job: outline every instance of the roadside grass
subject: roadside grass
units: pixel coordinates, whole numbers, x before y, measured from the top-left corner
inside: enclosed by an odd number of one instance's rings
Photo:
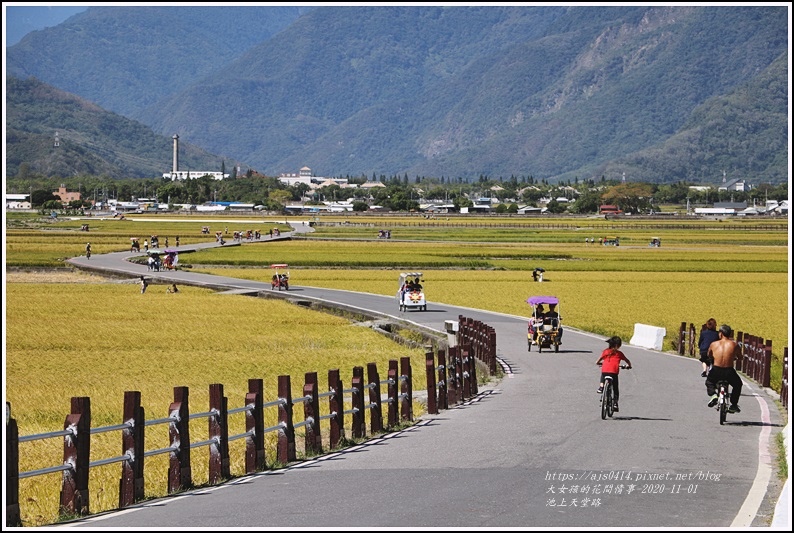
[[[788,480],[788,457],[785,444],[785,432],[782,431],[777,433],[775,437],[776,457],[778,468],[777,474],[779,479],[782,481]]]

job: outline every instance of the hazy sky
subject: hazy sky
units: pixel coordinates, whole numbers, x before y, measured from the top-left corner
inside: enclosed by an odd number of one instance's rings
[[[5,46],[10,46],[16,44],[29,32],[57,25],[73,15],[86,10],[88,6],[84,5],[80,6],[76,5],[72,6],[64,4],[47,6],[30,2],[26,3],[20,2],[16,4],[3,2],[3,13]]]

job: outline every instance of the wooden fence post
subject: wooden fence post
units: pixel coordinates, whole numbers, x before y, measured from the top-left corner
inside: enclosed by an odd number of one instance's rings
[[[788,368],[789,364],[788,357],[788,347],[784,347],[783,361],[782,382],[780,400],[785,409],[788,411],[789,408],[788,403],[788,387],[789,383],[788,376]]]
[[[6,497],[6,527],[22,527],[19,503],[19,453],[18,428],[16,420],[10,416],[11,405],[6,401],[6,412],[7,416],[6,431],[6,440],[5,475],[6,483],[5,487]]]
[[[360,438],[364,437],[366,433],[365,420],[364,393],[363,372],[363,367],[357,366],[353,368],[352,387],[354,391],[352,399],[353,414],[352,419],[352,438]]]
[[[460,402],[460,396],[459,377],[456,373],[456,368],[459,349],[461,345],[454,347],[449,347],[448,352],[447,367],[447,388],[448,402],[451,406]],[[468,339],[464,339],[464,342],[468,342]]]
[[[745,357],[746,353],[746,348],[744,344],[743,333],[739,330],[735,335],[735,339],[740,349],[740,353],[738,358],[734,362],[734,367],[735,369],[745,373],[745,369],[748,364]]]
[[[70,464],[72,469],[63,471],[62,488],[60,500],[60,515],[79,515],[83,516],[89,514],[89,499],[88,480],[90,457],[90,439],[91,417],[90,397],[72,397],[71,402],[71,414],[67,416],[64,426],[64,430],[73,429],[76,434],[64,436],[64,448],[63,459],[65,464]]]
[[[403,401],[401,411],[401,419],[409,421],[413,421],[412,388],[412,373],[410,357],[402,357],[400,360],[400,369],[401,377],[405,378],[402,383],[402,389]]]
[[[145,494],[144,485],[144,455],[145,419],[144,410],[141,404],[141,393],[137,391],[126,391],[124,395],[123,422],[132,426],[122,430],[122,451],[131,458],[122,462],[122,472],[120,481],[119,500],[119,508],[124,508],[144,499]]]
[[[457,346],[455,364],[454,366],[457,384],[457,389],[458,403],[465,401],[467,397],[465,393],[466,386],[465,383],[465,375],[463,365],[463,347],[468,346],[471,350],[472,344],[467,345],[466,344]]]
[[[688,341],[687,345],[688,349],[688,356],[694,357],[696,350],[696,344],[695,327],[693,323],[690,323],[689,326]]]
[[[175,419],[169,423],[170,445],[176,449],[170,453],[169,477],[168,494],[192,487],[192,476],[190,462],[189,412],[189,391],[187,387],[174,387],[174,401],[169,407],[169,416]]]
[[[426,352],[426,358],[425,362],[426,366],[426,370],[427,392],[428,396],[427,401],[427,410],[428,414],[438,414],[437,399],[436,372],[434,355],[432,350],[428,349]]]
[[[330,449],[335,449],[339,444],[344,435],[344,407],[343,386],[338,369],[328,370],[328,383],[329,391],[334,391],[329,397],[329,413],[334,414],[330,419],[329,440],[329,445]]]
[[[467,399],[471,397],[471,376],[469,358],[469,354],[473,352],[471,345],[463,345],[459,351],[460,356],[459,358],[462,380],[462,394],[463,398]]]
[[[489,366],[491,374],[495,374],[497,362],[496,358],[497,350],[497,345],[496,330],[491,327],[488,336],[488,358]]]
[[[761,383],[764,387],[769,387],[771,379],[770,380],[772,357],[772,340],[770,339],[765,341],[766,342],[763,348],[763,371]]]
[[[208,437],[216,441],[209,445],[209,482],[212,486],[231,477],[228,444],[228,406],[227,399],[224,395],[224,388],[222,384],[211,384],[209,391],[209,408],[211,413],[208,419]]]
[[[278,378],[278,398],[283,402],[278,406],[279,422],[283,428],[279,430],[278,441],[278,460],[284,465],[296,460],[296,453],[293,418],[293,410],[291,390],[291,381],[289,375],[280,375]]]
[[[476,395],[478,392],[477,373],[477,369],[476,358],[473,351],[465,347],[464,347],[463,351],[463,355],[468,362],[470,393],[472,395]],[[493,359],[495,360],[495,356]]]
[[[387,389],[389,401],[388,408],[388,427],[395,427],[398,423],[399,396],[398,392],[400,388],[398,368],[398,362],[395,360],[389,360],[389,367],[387,377],[389,381]]]
[[[438,409],[448,409],[447,377],[446,362],[446,351],[442,349],[438,349],[438,365],[437,369],[438,375]]]
[[[372,435],[383,432],[383,420],[381,398],[381,391],[379,373],[378,374],[376,363],[372,362],[367,364],[368,383],[369,391],[369,401],[371,406],[370,411],[370,429]]]
[[[679,355],[684,355],[685,351],[686,327],[686,322],[681,322],[679,329],[678,336],[678,342],[677,351]]]
[[[310,400],[304,402],[304,419],[308,421],[311,417],[311,424],[307,424],[305,441],[306,445],[306,453],[322,453],[322,443],[320,426],[319,398],[317,389],[318,381],[317,372],[309,372],[305,374],[304,396],[310,397]]]
[[[248,392],[245,397],[245,405],[249,405],[253,408],[246,411],[246,432],[253,433],[246,438],[245,472],[248,474],[264,470],[266,466],[266,459],[264,445],[264,425],[263,406],[264,388],[262,379],[249,379],[248,384]]]

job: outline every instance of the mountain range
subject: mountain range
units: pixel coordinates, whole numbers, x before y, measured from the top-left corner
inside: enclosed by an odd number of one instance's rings
[[[318,175],[418,175],[470,180],[480,177],[530,176],[551,181],[625,176],[632,181],[719,183],[725,175],[752,183],[788,181],[788,26],[790,6],[362,6],[345,6],[210,6],[91,7],[54,27],[31,33],[7,50],[7,129],[18,138],[39,133],[49,139],[59,128],[56,111],[40,112],[48,105],[64,106],[63,91],[96,105],[121,136],[154,136],[148,141],[127,143],[150,149],[136,153],[141,167],[134,171],[135,157],[107,172],[152,176],[170,170],[171,135],[205,151],[190,164],[241,165],[271,176],[309,166]],[[30,142],[7,143],[6,174],[15,175],[22,163],[45,172],[47,156]],[[45,100],[16,110],[11,88],[20,90],[40,83],[58,89],[37,91]],[[109,159],[117,145],[101,142],[104,152],[95,152],[76,135],[70,136],[89,158]],[[80,132],[84,120],[71,117],[70,130]],[[103,125],[92,125],[94,135],[103,136]],[[40,150],[52,151],[49,140]]]

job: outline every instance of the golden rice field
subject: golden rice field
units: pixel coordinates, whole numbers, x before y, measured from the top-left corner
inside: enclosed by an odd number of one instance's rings
[[[528,317],[529,309],[526,298],[537,295],[552,295],[560,298],[560,313],[567,326],[607,336],[618,335],[625,339],[631,339],[635,322],[663,327],[667,330],[665,349],[673,351],[672,341],[682,322],[694,323],[698,329],[712,315],[720,323],[728,323],[737,330],[771,339],[778,355],[788,343],[788,303],[786,297],[789,277],[784,273],[761,273],[645,272],[546,271],[543,283],[534,283],[527,272],[513,271],[423,269],[424,289],[430,307],[435,302]],[[309,269],[291,269],[291,284],[350,290],[388,295],[396,294],[398,271],[374,269]],[[208,273],[267,282],[271,274],[267,268],[207,268],[193,269]],[[781,373],[778,367],[776,380],[780,379]]]
[[[253,245],[201,251],[180,257],[182,262],[209,265],[263,266],[272,263],[287,263],[294,267],[355,268],[419,268],[500,269],[528,271],[540,267],[555,271],[737,272],[758,273],[768,272],[787,273],[788,259],[785,247],[765,245],[733,247],[705,244],[656,248],[622,246],[618,247],[578,244],[459,243],[443,242],[424,243],[399,241],[347,241],[294,239],[275,243],[257,243]]]
[[[630,339],[635,322],[667,328],[665,350],[670,350],[681,321],[698,326],[710,316],[735,328],[773,341],[772,386],[780,389],[782,348],[789,344],[789,259],[787,221],[745,220],[735,223],[664,220],[664,229],[644,227],[639,221],[544,219],[546,226],[528,226],[528,219],[460,217],[425,220],[420,217],[324,217],[310,237],[272,243],[263,242],[181,255],[179,264],[191,270],[269,282],[271,263],[289,263],[292,284],[394,295],[400,270],[423,270],[429,308],[437,302],[527,317],[529,295],[551,294],[561,298],[560,312],[567,327]],[[90,396],[93,426],[120,424],[124,390],[140,390],[148,419],[166,416],[175,386],[189,386],[192,412],[206,411],[209,384],[223,383],[230,408],[242,406],[249,378],[264,378],[266,401],[274,398],[278,374],[292,375],[293,396],[299,396],[304,372],[317,371],[321,387],[325,387],[328,369],[339,368],[347,386],[353,367],[375,361],[384,376],[388,360],[410,355],[415,373],[424,366],[423,350],[410,349],[343,319],[272,300],[216,294],[206,289],[184,287],[179,294],[165,294],[165,286],[152,285],[143,296],[134,281],[111,281],[90,274],[35,273],[35,267],[61,267],[65,258],[81,255],[88,240],[95,254],[129,250],[129,238],[159,235],[161,248],[179,234],[182,245],[215,240],[214,231],[288,229],[283,224],[257,217],[208,222],[194,216],[130,215],[127,220],[43,220],[39,217],[9,217],[5,233],[6,267],[19,267],[20,273],[6,270],[6,395],[23,436],[62,429],[72,396]],[[19,480],[24,525],[44,525],[56,521],[60,473]],[[91,513],[117,507],[119,464],[90,469]],[[62,439],[21,443],[22,472],[61,463]],[[146,497],[165,496],[168,463],[166,454],[146,459]],[[118,433],[92,435],[92,459],[118,455]],[[192,450],[194,482],[207,482],[207,448]],[[167,426],[147,428],[147,450],[168,446]],[[243,472],[243,439],[230,443],[233,475]],[[584,238],[620,235],[620,248],[584,244]],[[190,423],[193,440],[206,438],[207,422],[201,418]],[[531,283],[531,269],[546,268],[544,284]],[[241,415],[230,417],[230,435],[243,431]],[[392,240],[376,240],[380,227],[392,230]],[[650,237],[662,237],[663,248],[648,248]],[[424,390],[423,377],[414,378],[414,390]],[[90,233],[79,231],[83,222],[90,222]],[[275,413],[269,413],[266,427],[275,424]],[[200,233],[204,225],[210,226],[210,235]],[[271,440],[268,463],[274,460]]]
[[[21,436],[62,430],[72,397],[88,396],[91,400],[92,428],[122,423],[123,391],[140,391],[147,420],[166,417],[175,386],[189,386],[191,413],[208,411],[209,384],[222,383],[231,408],[243,406],[249,378],[263,378],[266,402],[276,399],[278,375],[290,375],[294,397],[301,397],[305,372],[317,372],[321,390],[327,390],[327,370],[338,368],[346,388],[352,385],[352,367],[374,362],[384,380],[389,360],[409,356],[414,370],[414,390],[424,390],[424,351],[400,345],[380,334],[337,317],[274,300],[216,294],[207,289],[184,286],[178,294],[166,294],[164,285],[151,285],[143,296],[136,283],[104,281],[96,276],[48,274],[10,274],[6,281],[6,400],[10,402]],[[24,525],[43,525],[57,521],[60,472],[20,479],[20,506]],[[90,469],[90,512],[117,508],[120,465],[113,464]],[[62,460],[62,438],[20,443],[20,473],[61,464]],[[168,453],[146,458],[145,483],[147,498],[167,495]],[[120,432],[92,435],[92,461],[119,455]],[[208,480],[208,455],[206,446],[192,450],[193,483],[200,485]],[[158,425],[146,429],[146,451],[168,447],[168,425]],[[244,438],[229,443],[232,475],[244,474]],[[191,439],[195,441],[207,439],[207,420],[198,419],[191,421]],[[246,431],[243,414],[229,415],[230,436]],[[267,464],[275,464],[275,433],[269,433]],[[277,424],[275,408],[266,409],[266,428]],[[297,450],[303,450],[302,432],[296,429]],[[295,407],[296,421],[301,421],[300,403]],[[321,430],[327,440],[328,424],[323,420]],[[414,404],[415,414],[421,414],[421,405]]]

